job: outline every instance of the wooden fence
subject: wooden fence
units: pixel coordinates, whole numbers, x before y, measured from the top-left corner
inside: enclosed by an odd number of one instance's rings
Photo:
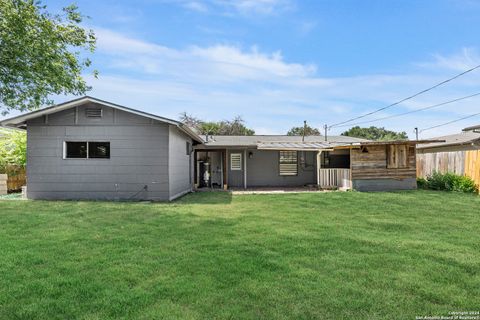
[[[467,151],[438,152],[434,153],[417,153],[417,177],[425,177],[432,174],[434,172],[438,172],[442,173],[451,172],[460,175],[464,175],[468,176],[474,180],[476,184],[480,186],[480,150],[471,150]]]
[[[6,173],[8,177],[7,182],[7,187],[8,191],[16,191],[21,190],[21,187],[26,185],[26,173],[25,168],[22,167],[10,166],[6,168]]]

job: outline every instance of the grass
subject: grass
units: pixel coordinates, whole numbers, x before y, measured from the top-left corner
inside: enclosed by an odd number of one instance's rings
[[[202,193],[189,195],[172,204],[89,202],[0,201],[0,319],[313,319],[413,319],[417,316],[446,315],[450,312],[478,310],[480,303],[480,197],[454,193],[419,191],[396,193],[341,193],[232,196],[226,193]]]

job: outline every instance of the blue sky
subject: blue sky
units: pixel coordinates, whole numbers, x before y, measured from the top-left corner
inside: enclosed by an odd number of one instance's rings
[[[100,1],[77,1],[80,11],[91,17],[85,23],[97,32],[98,48],[92,59],[101,76],[96,80],[85,74],[93,90],[89,95],[175,119],[183,111],[208,120],[220,120],[240,115],[260,134],[283,134],[291,127],[301,125],[304,119],[317,127],[342,121],[396,101],[480,63],[479,43],[480,1],[466,0],[363,1],[237,0],[155,0],[121,1],[104,0]],[[373,123],[390,129],[406,131],[412,136],[413,127],[425,128],[479,111],[480,96],[429,111],[395,119]],[[412,110],[448,100],[480,92],[480,70],[396,107],[386,110],[366,120]],[[422,138],[457,132],[465,126],[480,123],[480,117],[422,133]],[[50,11],[58,10],[70,2],[47,0],[46,4]],[[347,128],[335,128],[330,134],[336,134]],[[69,97],[58,97],[58,103]]]

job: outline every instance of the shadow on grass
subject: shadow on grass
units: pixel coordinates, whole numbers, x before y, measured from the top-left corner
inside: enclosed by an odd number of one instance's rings
[[[211,192],[196,192],[189,194],[174,201],[174,203],[183,204],[229,204],[232,202],[232,192],[216,191]]]

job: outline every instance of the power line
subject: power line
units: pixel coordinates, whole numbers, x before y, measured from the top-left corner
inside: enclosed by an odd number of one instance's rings
[[[475,113],[477,114],[474,114],[464,117],[454,120],[438,125],[430,127],[420,130],[420,134],[421,133],[425,131],[440,127],[457,122],[480,115],[480,113]]]
[[[480,64],[476,66],[467,70],[448,79],[434,85],[428,88],[416,93],[401,100],[371,112],[352,118],[348,120],[331,125],[329,128],[331,128],[356,120],[360,119],[379,112],[397,105],[434,89],[444,84],[452,81],[462,76],[479,68],[480,68]]]
[[[474,97],[480,95],[480,92],[474,94],[455,99],[437,104],[418,109],[398,114],[393,115],[365,121],[358,122],[351,124],[339,125],[335,127],[345,127],[354,126],[367,123],[380,121],[383,120],[394,118],[406,115],[423,111],[435,108],[463,100]]]

